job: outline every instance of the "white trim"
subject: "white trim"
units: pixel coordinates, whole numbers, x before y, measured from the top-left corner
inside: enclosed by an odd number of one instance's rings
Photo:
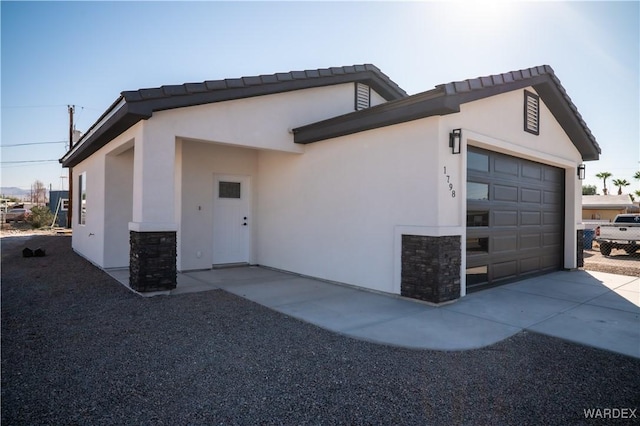
[[[465,128],[462,129],[463,141],[463,146],[465,149],[461,153],[466,154],[466,146],[472,146],[529,160],[565,169],[576,169],[577,166],[575,160],[568,159],[545,153],[506,141],[481,134]]]

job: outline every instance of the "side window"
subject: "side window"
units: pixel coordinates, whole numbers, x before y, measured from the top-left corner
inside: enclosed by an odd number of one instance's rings
[[[87,195],[86,184],[86,172],[79,175],[78,180],[78,223],[82,225],[86,225],[86,218],[87,208],[86,199]]]

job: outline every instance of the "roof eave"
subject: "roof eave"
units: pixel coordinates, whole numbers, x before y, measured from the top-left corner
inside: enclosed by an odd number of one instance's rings
[[[305,144],[347,135],[359,132],[406,122],[437,115],[444,115],[459,112],[459,105],[444,95],[443,91],[438,88],[428,92],[424,92],[404,99],[381,104],[367,109],[350,113],[293,129],[295,143]]]
[[[442,115],[459,112],[462,104],[532,86],[540,96],[581,155],[583,161],[598,160],[601,150],[576,108],[562,87],[549,65],[518,72],[519,78],[513,78],[513,73],[491,76],[486,86],[476,86],[483,83],[482,79],[439,85],[434,90],[414,95],[402,100],[397,100],[371,108],[300,127],[294,130],[294,142],[305,144],[351,134],[358,132],[436,115]],[[428,95],[428,100],[422,99]],[[438,99],[433,99],[434,94]]]
[[[150,112],[144,110],[130,104],[125,103],[100,125],[90,129],[93,132],[86,138],[80,140],[77,145],[68,152],[60,161],[63,167],[73,167],[90,156],[104,146],[109,142],[143,119],[147,119],[151,116]],[[96,123],[100,123],[99,119]]]
[[[408,94],[372,64],[286,73],[234,79],[211,81],[200,83],[188,83],[181,85],[122,92],[120,97],[107,109],[85,135],[60,161],[64,167],[73,167],[105,145],[141,120],[150,118],[153,112],[272,94],[348,83],[359,82],[367,84],[388,101],[406,98]]]

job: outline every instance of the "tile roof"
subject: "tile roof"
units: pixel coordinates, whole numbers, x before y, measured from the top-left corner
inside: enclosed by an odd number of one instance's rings
[[[294,140],[298,143],[309,143],[349,134],[436,115],[444,115],[459,112],[461,104],[531,86],[535,89],[582,155],[584,160],[597,160],[601,151],[599,145],[550,66],[544,65],[531,68],[494,75],[481,77],[439,85],[434,89],[398,100],[385,103],[375,107],[303,126],[294,130]]]
[[[155,88],[150,88],[121,92],[124,99],[129,103],[154,99],[169,98],[225,91],[226,98],[237,99],[234,93],[228,93],[229,89],[247,89],[258,86],[268,91],[270,86],[280,85],[282,89],[286,89],[281,83],[301,81],[303,88],[327,85],[326,77],[337,80],[353,81],[353,77],[366,77],[362,74],[371,73],[368,78],[380,81],[374,81],[372,86],[380,86],[376,89],[386,98],[395,99],[408,96],[407,93],[372,64],[358,65],[299,71],[228,79],[207,81],[199,83],[187,83],[179,85],[168,85]],[[185,104],[196,101],[192,96]],[[256,96],[249,91],[248,95]],[[288,90],[295,90],[298,88],[294,87]],[[357,78],[362,81],[367,78]],[[339,81],[332,83],[339,85]]]
[[[110,106],[69,152],[60,160],[64,167],[72,167],[95,152],[114,138],[141,120],[150,118],[154,112],[176,108],[191,106],[317,87],[356,82],[366,83],[387,100],[401,99],[409,95],[375,66],[371,64],[358,65],[326,68],[237,78],[171,85],[122,92],[120,97]]]

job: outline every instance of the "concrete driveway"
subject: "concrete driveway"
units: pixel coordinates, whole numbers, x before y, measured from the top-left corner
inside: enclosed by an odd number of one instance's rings
[[[634,357],[640,358],[640,278],[597,272],[580,271],[558,272],[470,294],[453,303],[436,307],[414,300],[386,294],[381,294],[260,267],[242,267],[184,273],[178,274],[178,285],[176,289],[162,294],[180,294],[218,289],[222,289],[282,313],[347,336],[383,344],[412,348],[443,350],[464,350],[487,346],[509,337],[523,330],[528,330],[611,351]],[[122,283],[128,284],[128,270],[107,271]]]

